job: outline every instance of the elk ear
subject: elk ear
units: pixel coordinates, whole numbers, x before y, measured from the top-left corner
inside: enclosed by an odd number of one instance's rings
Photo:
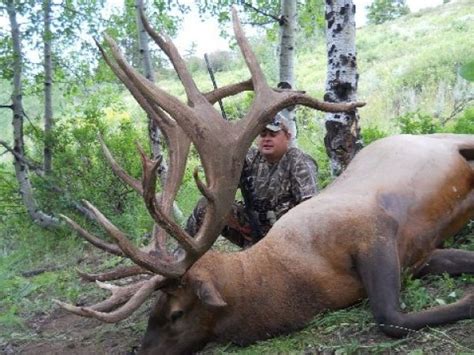
[[[205,304],[209,306],[216,307],[224,307],[228,305],[223,299],[221,295],[212,282],[208,281],[196,280],[192,285],[193,289],[200,300]]]

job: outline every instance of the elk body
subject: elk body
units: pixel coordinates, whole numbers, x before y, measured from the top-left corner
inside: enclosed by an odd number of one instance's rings
[[[399,136],[383,139],[362,150],[342,175],[320,194],[291,210],[276,223],[263,240],[247,250],[234,253],[220,253],[209,250],[223,228],[234,198],[245,155],[253,140],[279,110],[297,104],[332,112],[353,110],[364,103],[332,103],[320,102],[301,92],[274,90],[269,87],[243,33],[234,10],[234,29],[238,43],[251,74],[251,80],[203,93],[199,91],[172,42],[154,31],[142,15],[145,29],[170,59],[186,91],[187,104],[159,89],[130,67],[113,40],[106,38],[111,54],[99,46],[105,60],[150,117],[157,122],[169,146],[169,172],[161,194],[155,193],[157,161],[150,160],[142,150],[143,175],[141,182],[127,175],[104,146],[104,153],[115,173],[141,195],[155,224],[151,244],[139,249],[94,206],[86,201],[87,206],[115,243],[109,243],[91,234],[69,218],[63,216],[67,223],[83,237],[104,251],[131,259],[136,265],[98,274],[80,274],[84,279],[97,281],[100,286],[113,292],[109,299],[88,307],[79,307],[57,301],[65,309],[81,316],[93,317],[106,322],[117,322],[127,317],[156,292],[158,300],[152,310],[141,350],[145,354],[189,353],[200,350],[210,341],[229,341],[246,344],[300,328],[319,312],[348,306],[367,296],[376,322],[390,336],[402,336],[411,330],[474,317],[474,294],[470,293],[458,302],[415,313],[403,314],[399,306],[400,271],[408,267],[417,275],[447,272],[451,274],[474,273],[474,252],[438,248],[444,239],[459,230],[474,214],[474,137],[453,135]],[[209,203],[203,223],[193,239],[172,219],[172,205],[182,178],[191,141],[199,153],[206,177],[205,183],[195,171],[196,185]],[[238,122],[224,121],[213,105],[216,101],[245,90],[254,90],[255,97],[248,113]],[[181,253],[169,253],[165,241],[171,235],[181,246]],[[120,287],[101,282],[124,278],[130,282]]]
[[[452,235],[474,216],[474,136],[394,136],[374,143],[360,152],[341,176],[317,196],[293,208],[276,223],[264,239],[249,249],[235,254],[208,252],[187,272],[179,285],[165,288],[151,314],[143,348],[146,353],[186,352],[198,350],[205,342],[213,340],[246,344],[300,328],[306,324],[319,312],[346,307],[368,296],[375,319],[381,330],[392,336],[400,336],[415,329],[474,317],[474,293],[455,303],[416,313],[403,314],[399,307],[400,274],[402,269],[409,268],[416,274],[447,272],[451,274],[474,273],[474,252],[440,248],[444,239]],[[200,334],[201,339],[191,347],[193,334]]]

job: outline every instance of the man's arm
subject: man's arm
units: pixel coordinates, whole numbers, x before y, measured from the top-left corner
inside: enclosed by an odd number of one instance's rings
[[[292,170],[290,174],[291,184],[291,191],[296,203],[298,204],[307,199],[317,194],[318,190],[317,177],[317,164],[312,157],[300,151],[298,151],[294,158],[293,164],[291,164]]]

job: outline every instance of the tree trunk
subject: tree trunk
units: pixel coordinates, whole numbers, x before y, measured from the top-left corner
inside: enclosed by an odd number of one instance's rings
[[[281,0],[280,34],[279,73],[279,88],[295,88],[295,83],[294,65],[295,59],[295,37],[297,21],[297,5],[296,0]],[[289,108],[281,111],[282,114],[289,119],[290,125],[289,129],[291,134],[290,146],[296,146],[296,139],[297,131],[294,108]],[[289,83],[289,87],[285,85]]]
[[[53,139],[52,132],[54,124],[53,118],[52,99],[52,68],[51,45],[52,41],[51,24],[51,0],[44,0],[43,6],[44,18],[44,30],[43,34],[44,52],[44,129],[44,172],[45,176],[50,176],[52,171]]]
[[[136,17],[140,58],[145,77],[152,82],[155,82],[155,76],[148,43],[148,36],[144,28],[140,15],[140,11],[144,9],[143,0],[135,0],[136,13]],[[148,123],[148,127],[149,137],[152,154],[152,158],[156,159],[162,155],[161,150],[161,145],[162,135],[157,125],[153,119],[149,118]],[[158,171],[159,171],[161,181],[165,181],[167,168],[164,158]]]
[[[13,125],[14,143],[13,150],[15,151],[14,158],[14,163],[16,176],[19,186],[21,196],[28,213],[34,222],[43,227],[48,227],[57,226],[60,222],[55,218],[46,214],[39,209],[33,195],[33,190],[29,178],[29,174],[28,167],[20,157],[25,156],[23,133],[23,117],[22,88],[22,67],[23,57],[21,49],[21,42],[19,26],[16,17],[16,11],[13,0],[7,1],[7,10],[11,27],[12,42],[13,46],[14,58],[13,68],[14,68],[12,101],[13,115]]]
[[[142,62],[145,77],[152,82],[155,82],[155,76],[148,43],[148,36],[145,30],[139,13],[144,10],[143,0],[136,0],[135,4],[136,10],[136,20],[137,24],[140,58]],[[161,147],[162,137],[161,131],[155,121],[150,116],[148,119],[148,130],[150,143],[152,154],[152,158],[155,160],[162,156],[162,151]],[[167,176],[168,167],[165,159],[162,159],[159,167],[157,171],[161,182],[161,186],[164,186]],[[175,202],[172,209],[176,220],[183,220],[183,214]]]
[[[331,102],[341,102],[356,101],[356,96],[358,80],[355,41],[355,7],[350,0],[326,0],[326,33],[328,57],[328,64],[325,100]],[[326,113],[326,129],[325,144],[327,153],[330,159],[332,174],[338,176],[347,166],[361,146],[359,120],[358,112],[356,110],[346,113]]]

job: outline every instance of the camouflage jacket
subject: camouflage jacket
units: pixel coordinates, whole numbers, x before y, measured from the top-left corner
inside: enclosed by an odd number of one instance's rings
[[[297,148],[290,148],[280,160],[278,163],[270,163],[259,153],[257,148],[252,147],[247,154],[240,182],[240,187],[243,193],[247,193],[252,202],[252,208],[259,213],[259,218],[261,223],[266,224],[269,222],[267,214],[268,211],[273,211],[276,220],[290,209],[305,200],[311,197],[317,193],[317,164],[311,157]]]

